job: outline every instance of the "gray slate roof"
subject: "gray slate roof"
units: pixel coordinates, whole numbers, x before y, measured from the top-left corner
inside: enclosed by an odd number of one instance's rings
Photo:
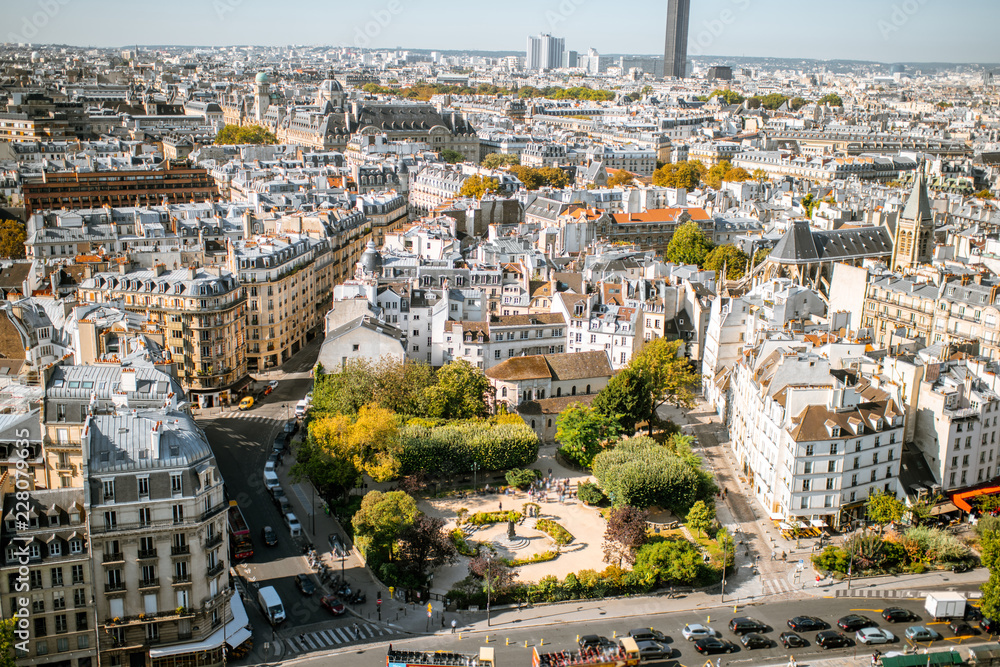
[[[807,221],[796,221],[776,245],[768,257],[768,261],[794,265],[867,258],[890,257],[892,252],[893,242],[887,229],[880,227],[826,231],[813,231]]]

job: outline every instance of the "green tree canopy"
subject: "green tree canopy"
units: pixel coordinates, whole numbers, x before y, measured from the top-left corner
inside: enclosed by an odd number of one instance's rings
[[[372,403],[396,413],[409,416],[427,416],[427,411],[425,390],[437,382],[433,368],[427,364],[410,360],[402,361],[388,356],[377,360],[358,358],[349,361],[340,372],[330,373],[318,366],[314,374],[314,395],[311,413],[313,417],[338,414],[355,415],[364,406]]]
[[[842,98],[838,95],[834,93],[830,93],[821,98],[818,102],[818,104],[823,105],[828,105],[834,107],[840,107],[844,106]]]
[[[982,594],[980,609],[984,617],[991,619],[1000,619],[1000,531],[988,531],[981,535],[979,546],[982,564],[989,571],[989,580],[981,586]]]
[[[736,91],[728,89],[717,89],[712,91],[708,97],[710,98],[715,97],[719,97],[726,105],[742,104],[745,98]]]
[[[515,154],[511,154],[491,153],[485,157],[481,164],[484,168],[493,169],[497,169],[508,166],[519,165],[520,161],[519,155]]]
[[[668,402],[678,407],[691,407],[694,403],[694,394],[692,390],[699,383],[700,377],[685,357],[678,355],[683,342],[679,340],[670,340],[660,337],[645,343],[638,353],[633,355],[628,367],[636,370],[646,377],[651,394],[652,413],[661,405]]]
[[[681,188],[692,190],[698,187],[705,169],[703,163],[698,160],[690,160],[685,162],[664,164],[654,171],[652,178],[653,184],[660,187]]]
[[[743,277],[748,267],[749,257],[740,249],[732,245],[723,245],[715,248],[706,256],[703,267],[704,269],[714,271],[718,274],[726,267],[726,280],[737,280]]]
[[[792,98],[789,104],[793,111],[797,111],[808,104],[808,101],[803,98],[799,96],[795,96],[797,97]]]
[[[768,180],[768,175],[766,171],[760,168],[756,168],[752,173],[751,176],[756,182],[762,183]]]
[[[500,192],[500,181],[494,177],[484,177],[478,174],[475,174],[466,179],[463,183],[458,194],[463,197],[467,197],[475,199],[481,199],[487,194],[495,194]]]
[[[394,554],[396,541],[405,530],[414,524],[418,511],[414,498],[401,491],[382,492],[375,490],[367,493],[362,500],[360,508],[352,520],[357,546],[367,555],[373,555],[383,561],[392,560]]]
[[[437,384],[425,390],[428,417],[450,419],[466,419],[476,417],[484,417],[489,413],[488,402],[492,387],[481,369],[473,366],[466,360],[457,360],[448,363],[437,371]]]
[[[653,407],[651,381],[645,374],[638,370],[627,366],[618,372],[598,394],[591,405],[596,411],[618,422],[623,433],[634,433],[637,422],[651,420]]]
[[[0,619],[0,667],[17,667],[17,658],[15,630],[16,619],[8,618]]]
[[[776,93],[770,93],[761,98],[761,105],[768,110],[776,110],[790,99],[786,96]]]
[[[906,512],[906,505],[893,494],[887,492],[871,493],[866,503],[866,516],[869,521],[878,525],[880,534],[888,524],[900,521]]]
[[[735,183],[747,181],[753,178],[751,174],[742,167],[733,167],[724,173],[722,180],[726,182],[730,182]]]
[[[445,149],[440,152],[441,159],[451,164],[455,164],[463,162],[465,159],[463,154],[452,149]]]
[[[559,453],[572,462],[582,467],[589,468],[598,453],[612,444],[620,429],[617,420],[583,403],[574,403],[561,413],[556,420],[556,439],[561,445]]]
[[[0,222],[0,257],[7,259],[22,259],[26,257],[25,240],[26,242],[26,229],[23,224],[14,220],[8,219]]]
[[[693,504],[688,512],[686,520],[689,526],[697,531],[699,538],[703,532],[707,532],[713,524],[716,515],[714,506],[707,504],[702,500],[698,500]]]
[[[713,246],[712,242],[700,229],[697,222],[689,221],[682,225],[674,234],[667,248],[666,256],[669,261],[678,264],[691,264],[701,266]]]
[[[220,145],[269,145],[278,143],[275,135],[265,128],[259,125],[241,126],[227,124],[220,130],[215,139],[215,144]]]
[[[556,167],[551,167],[535,168],[522,165],[514,165],[508,170],[513,174],[522,182],[527,190],[535,190],[546,186],[558,188],[566,187],[569,181],[568,177],[564,171]]]
[[[769,255],[771,251],[771,248],[759,248],[754,254],[753,258],[753,262],[754,266],[761,264]]]
[[[295,451],[296,461],[290,469],[290,474],[295,481],[310,479],[322,497],[346,499],[350,491],[360,483],[362,478],[360,472],[349,455],[338,447],[325,447],[310,435]],[[322,419],[347,419],[342,416]]]

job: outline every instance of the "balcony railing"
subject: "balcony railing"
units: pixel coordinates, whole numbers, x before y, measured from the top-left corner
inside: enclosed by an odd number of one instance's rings
[[[190,553],[190,546],[186,544],[182,545],[173,545],[171,548],[171,555],[173,556],[186,555]]]
[[[105,553],[101,562],[106,563],[122,562],[125,560],[123,552],[115,552],[111,553]]]
[[[148,559],[157,558],[157,549],[153,548],[154,549],[138,550],[138,559]]]
[[[105,583],[105,592],[113,592],[122,591],[126,590],[126,586],[124,582],[114,582],[110,583]]]
[[[224,568],[224,561],[220,560],[214,565],[208,568],[207,573],[208,576],[211,577],[221,573]]]
[[[155,578],[144,579],[140,580],[139,585],[140,589],[150,588],[154,588],[159,587],[159,578],[153,577]]]
[[[221,545],[223,539],[222,532],[213,535],[207,538],[205,542],[205,547],[206,549]]]
[[[191,582],[191,573],[175,575],[173,577],[173,584],[185,584]]]

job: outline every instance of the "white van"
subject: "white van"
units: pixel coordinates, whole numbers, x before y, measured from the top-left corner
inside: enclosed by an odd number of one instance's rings
[[[273,471],[267,471],[266,469],[263,475],[265,487],[270,491],[272,491],[280,486],[280,483],[277,474]]]
[[[276,626],[285,621],[286,617],[281,599],[274,587],[270,586],[258,589],[258,600],[262,611],[268,619],[272,626]]]
[[[295,415],[298,419],[304,417],[309,407],[309,403],[306,399],[302,399],[296,404],[295,411]]]
[[[289,512],[284,515],[285,522],[288,527],[292,537],[297,537],[301,536],[301,525],[295,514],[291,512]]]
[[[266,462],[264,470],[265,473],[272,472],[276,473],[276,461],[270,460]]]

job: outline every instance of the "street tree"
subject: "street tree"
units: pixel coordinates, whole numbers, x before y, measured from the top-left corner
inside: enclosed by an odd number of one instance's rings
[[[843,102],[842,98],[838,95],[834,93],[830,93],[822,97],[818,102],[818,104],[823,105],[828,105],[832,107],[843,107]]]
[[[497,557],[486,549],[481,549],[478,555],[470,559],[468,565],[469,573],[483,581],[483,591],[495,595],[501,594],[511,589],[516,581],[516,570],[503,559]]]
[[[352,518],[352,524],[358,546],[366,556],[377,557],[381,562],[390,561],[394,556],[394,546],[404,531],[413,525],[419,513],[414,498],[401,491],[382,492],[375,490],[367,493],[363,498],[359,509]]]
[[[702,179],[707,186],[717,190],[720,188],[726,174],[733,168],[731,164],[728,160],[722,160],[717,164],[708,169]]]
[[[690,528],[695,529],[698,533],[699,539],[703,532],[707,532],[711,527],[715,519],[715,511],[714,506],[707,504],[702,500],[698,500],[692,506],[687,515],[687,522]]]
[[[879,526],[878,534],[881,536],[886,526],[895,522],[899,522],[907,511],[906,505],[893,494],[888,492],[871,493],[866,503],[866,514],[868,521]]]
[[[808,101],[800,96],[796,96],[790,100],[789,105],[793,111],[797,111],[808,104]]]
[[[732,167],[725,172],[722,180],[726,182],[737,183],[753,179],[751,173],[741,167]]]
[[[608,515],[603,546],[604,562],[621,567],[623,563],[634,565],[636,553],[648,540],[647,523],[648,511],[625,505],[613,508]]]
[[[708,96],[709,98],[716,97],[720,98],[725,104],[729,105],[742,104],[745,98],[736,91],[729,89],[714,89]]]
[[[309,436],[295,451],[296,460],[289,471],[293,481],[299,482],[304,479],[309,479],[319,492],[322,497],[346,499],[351,490],[361,482],[361,473],[354,464],[353,458],[346,452],[333,448],[327,449],[320,445],[316,438]],[[331,420],[340,420],[349,424],[349,419],[343,415],[323,418]]]
[[[441,159],[450,164],[455,164],[463,162],[465,159],[463,154],[452,149],[445,149],[440,152]]]
[[[752,178],[759,183],[763,183],[763,182],[768,180],[768,175],[766,171],[760,168],[755,168],[751,174]]]
[[[693,190],[698,187],[705,170],[703,162],[696,160],[689,160],[684,162],[664,164],[654,171],[652,178],[653,184],[660,187],[681,188],[688,190]]]
[[[640,371],[648,380],[652,398],[652,410],[654,414],[661,404],[670,403],[680,408],[691,408],[694,404],[694,395],[693,390],[700,378],[697,371],[693,369],[686,358],[679,355],[680,346],[684,343],[679,340],[669,340],[661,337],[645,343],[638,353],[634,354],[627,367]]]
[[[771,248],[760,248],[754,253],[753,258],[753,263],[755,267],[760,264],[767,259],[771,251]]]
[[[666,251],[666,256],[669,261],[678,264],[692,264],[701,266],[713,246],[712,242],[700,229],[697,222],[687,221],[673,235]]]
[[[16,620],[11,618],[0,619],[0,667],[17,667],[17,658],[15,628]]]
[[[401,467],[400,457],[402,448],[399,438],[399,421],[394,412],[372,404],[362,407],[348,433],[348,445],[353,454],[356,466],[376,482],[387,482],[398,477]]]
[[[650,378],[638,369],[625,367],[616,374],[594,399],[592,405],[595,410],[618,423],[623,433],[634,433],[637,422],[650,421],[653,413],[652,387]]]
[[[227,124],[216,134],[215,144],[220,145],[271,145],[277,143],[276,135],[264,127],[259,125],[239,126]]]
[[[589,468],[595,456],[613,443],[620,430],[618,420],[582,403],[574,403],[562,412],[556,419],[556,439],[561,445],[559,453],[572,462],[584,468]]]
[[[458,194],[463,197],[467,197],[479,200],[488,194],[497,194],[500,190],[500,183],[498,179],[494,177],[484,177],[478,174],[469,177],[463,182]]]
[[[987,568],[989,575],[988,581],[981,586],[982,596],[980,602],[980,610],[985,618],[994,619],[1000,618],[1000,531],[990,531],[982,534],[980,538],[979,547],[982,565]]]
[[[715,248],[706,256],[703,266],[705,270],[715,271],[718,279],[724,278],[720,274],[725,266],[726,271],[725,280],[738,280],[745,275],[749,261],[748,255],[734,245],[722,245]]]

